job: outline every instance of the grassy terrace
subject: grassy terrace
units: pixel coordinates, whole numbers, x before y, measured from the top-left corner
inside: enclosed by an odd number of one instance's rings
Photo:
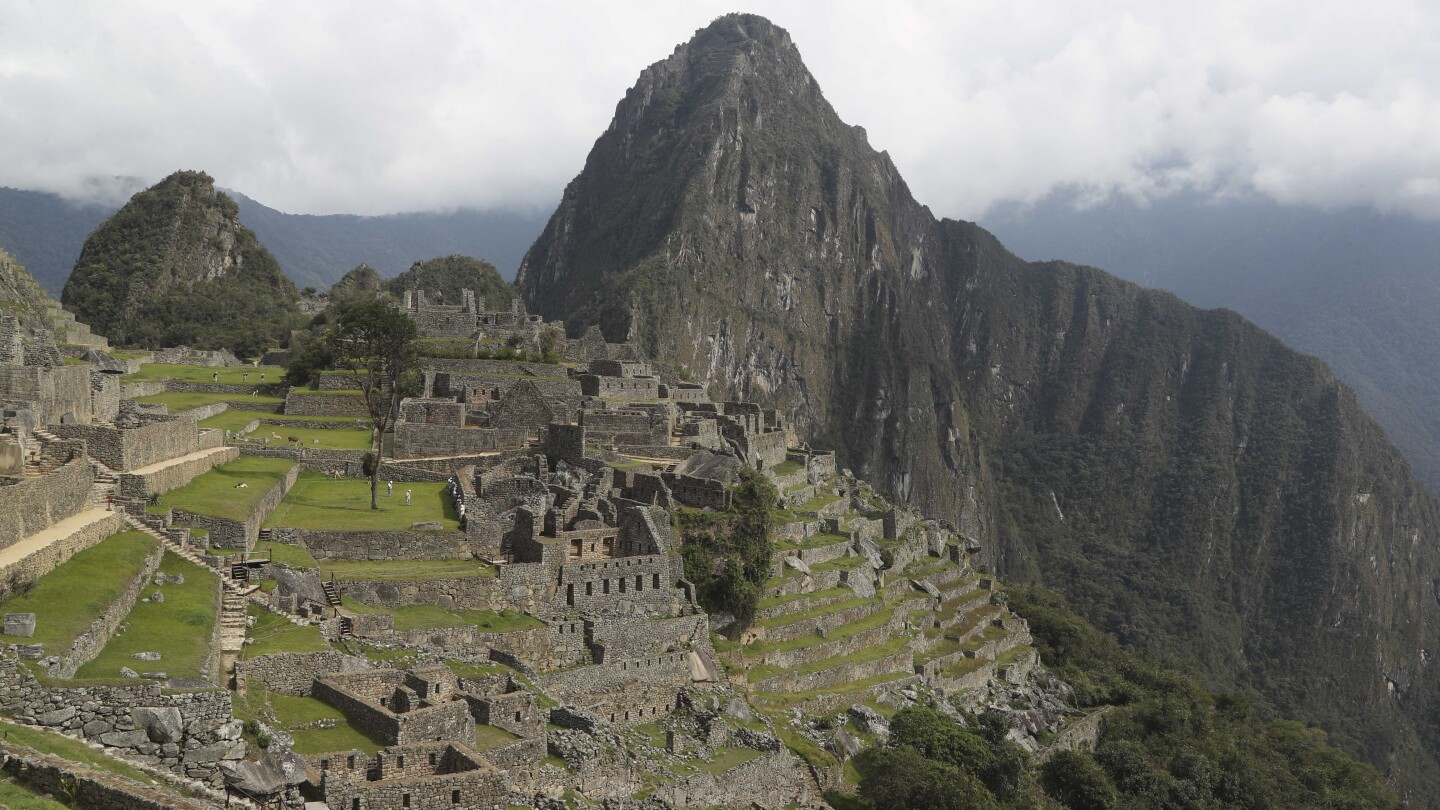
[[[901,680],[910,677],[910,673],[891,672],[834,687],[797,692],[781,693],[759,692],[751,693],[752,699],[758,704],[773,708],[782,709],[798,705],[816,698],[855,694],[875,686]],[[781,724],[777,723],[777,730],[783,730]]]
[[[208,570],[167,552],[162,559],[160,571],[170,575],[180,574],[185,578],[183,584],[149,585],[141,592],[147,595],[158,589],[164,596],[164,603],[138,601],[125,620],[126,631],[112,637],[97,657],[79,668],[76,679],[112,679],[118,677],[121,667],[128,667],[141,671],[164,671],[169,678],[206,679],[210,675],[203,670],[210,651],[211,632],[217,619],[217,598],[218,578]],[[161,660],[150,662],[137,661],[133,655],[144,650],[161,653]]]
[[[380,510],[370,509],[370,481],[361,479],[331,479],[317,472],[306,471],[301,473],[294,487],[265,523],[265,527],[283,527],[329,531],[381,531],[408,530],[414,522],[439,521],[445,530],[459,530],[459,521],[453,504],[445,494],[445,482],[397,482],[393,495],[386,495],[385,482],[380,483]],[[408,490],[413,493],[411,505],[406,507],[404,493]]]
[[[253,604],[248,604],[246,613],[257,621],[247,634],[254,642],[243,646],[241,658],[251,658],[277,652],[315,652],[329,649],[318,627],[310,625],[296,625],[284,617]]]
[[[321,565],[321,577],[328,580],[333,573],[335,578],[345,580],[382,581],[387,580],[459,579],[487,577],[494,577],[496,573],[494,567],[476,560],[399,560],[395,561],[327,561]]]
[[[357,427],[367,424],[366,420],[360,417],[338,416],[293,416],[264,411],[248,411],[237,409],[230,409],[198,422],[203,427],[237,430],[244,428],[250,421],[281,422],[285,420],[298,420],[334,424],[338,426]],[[344,428],[338,427],[333,429],[339,430]]]
[[[147,363],[142,365],[137,373],[124,376],[123,381],[156,381],[171,380],[201,383],[217,382],[213,377],[218,374],[218,384],[259,385],[261,374],[265,377],[265,384],[277,384],[281,382],[286,372],[284,368],[273,366],[212,367],[170,364]]]
[[[843,586],[807,593],[790,594],[762,599],[756,607],[760,610],[775,607],[803,600],[816,601],[842,595],[853,592],[850,588]]]
[[[363,391],[358,389],[313,389],[306,387],[295,387],[290,389],[289,393],[302,396],[308,395],[345,396],[363,397]]]
[[[262,405],[278,405],[284,402],[283,398],[261,395],[168,391],[136,398],[137,402],[158,405],[166,405],[171,413],[189,410],[206,405],[223,402]]]
[[[776,476],[786,476],[801,471],[805,466],[801,463],[788,459],[780,463],[775,466],[772,471]]]
[[[118,598],[129,580],[141,570],[145,558],[159,542],[142,532],[128,531],[112,535],[91,548],[81,551],[43,577],[26,592],[14,595],[0,603],[0,613],[36,613],[37,620],[34,637],[25,638],[0,635],[0,643],[42,643],[49,654],[62,653],[108,607]]]
[[[761,620],[759,624],[766,628],[776,628],[785,626],[821,616],[830,614],[867,604],[879,604],[883,601],[878,597],[857,597],[851,599],[817,605],[805,610]]]
[[[370,449],[372,432],[369,428],[346,429],[342,428],[326,429],[304,428],[281,425],[270,422],[278,416],[272,413],[235,410],[228,410],[199,422],[200,427],[238,432],[254,421],[261,421],[258,429],[249,436],[255,439],[271,437],[271,444],[288,445],[290,436],[298,438],[302,447],[330,449]],[[339,418],[336,423],[356,424],[354,418]]]
[[[814,634],[778,642],[757,642],[743,648],[747,657],[758,657],[770,652],[785,652],[808,648],[827,642],[843,641],[861,633],[886,625],[893,617],[893,609],[882,609],[870,615],[828,631],[824,637]]]
[[[156,506],[147,506],[147,511],[161,513],[170,508],[178,508],[191,513],[238,521],[245,521],[254,510],[257,503],[281,480],[295,463],[287,459],[243,456],[194,478],[190,483],[164,494]]]
[[[474,625],[482,632],[503,633],[545,626],[543,622],[525,614],[506,610],[499,612],[487,610],[452,610],[430,605],[412,605],[388,608],[372,607],[348,597],[342,597],[343,607],[357,614],[371,614],[390,615],[394,617],[396,631],[417,630]]]
[[[9,778],[0,779],[0,804],[10,810],[66,810],[67,806],[51,799],[43,797]],[[66,358],[67,364],[72,358]]]
[[[850,543],[850,538],[843,535],[831,533],[820,533],[804,538],[799,544],[792,541],[776,540],[771,543],[777,550],[798,549],[812,549],[842,543]]]
[[[669,769],[678,776],[684,777],[703,771],[717,776],[733,768],[762,756],[765,752],[755,749],[743,747],[722,747],[714,751],[708,759],[700,759],[671,763]],[[664,747],[663,743],[652,747]]]
[[[299,546],[269,541],[260,541],[255,544],[253,557],[272,559],[274,562],[286,564],[294,568],[316,567],[320,565],[307,550]]]
[[[123,760],[103,754],[83,742],[30,726],[23,726],[7,721],[0,721],[0,734],[8,741],[61,757],[72,762],[76,762],[101,771],[134,779],[144,784],[164,788],[149,775]]]
[[[767,665],[762,665],[751,668],[747,673],[747,681],[754,683],[780,675],[806,675],[846,665],[868,663],[903,652],[908,649],[909,639],[905,637],[896,637],[882,644],[870,646],[851,654],[836,656],[802,664],[794,667],[784,668]]]
[[[817,512],[821,509],[842,500],[840,496],[828,491],[816,495],[815,497],[801,505],[795,507],[795,511],[800,512]]]

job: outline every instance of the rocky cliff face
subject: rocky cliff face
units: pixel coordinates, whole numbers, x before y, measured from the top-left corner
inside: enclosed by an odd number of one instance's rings
[[[1026,264],[974,224],[936,219],[914,199],[890,159],[834,114],[786,33],[759,17],[724,16],[640,75],[522,266],[517,281],[529,309],[579,330],[597,323],[611,340],[633,338],[725,392],[780,405],[813,444],[834,447],[857,473],[987,543],[994,563],[1007,577],[1045,581],[1064,590],[1091,618],[1132,644],[1195,661],[1214,683],[1256,690],[1285,713],[1322,723],[1344,745],[1384,767],[1412,796],[1437,796],[1436,650],[1440,648],[1440,511],[1384,436],[1322,363],[1294,352],[1231,312],[1203,311],[1089,268],[1060,263]]]
[[[47,314],[53,306],[49,297],[31,275],[14,258],[0,249],[0,314],[18,317],[24,327],[32,329],[37,327],[50,328]]]
[[[246,355],[279,341],[298,317],[298,292],[269,253],[240,221],[235,202],[215,189],[213,180],[202,172],[178,172],[136,195],[89,237],[62,294],[62,304],[118,343],[155,347],[185,344],[200,348],[229,348]]]

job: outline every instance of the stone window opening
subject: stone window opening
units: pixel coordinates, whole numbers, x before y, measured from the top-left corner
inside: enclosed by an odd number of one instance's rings
[[[657,572],[652,575],[652,589],[658,590],[660,587],[660,576]]]
[[[452,790],[451,797],[452,804],[459,805],[461,802],[461,790]]]
[[[396,759],[396,765],[397,769],[404,769],[405,759],[404,755],[398,755]]]
[[[352,802],[352,810],[361,810],[361,798],[354,798]]]
[[[602,581],[602,593],[606,595],[610,594],[610,580],[606,579]]]
[[[402,808],[407,808],[411,807],[411,797],[409,793],[403,793],[402,796]]]
[[[621,577],[618,581],[619,587],[619,593],[624,594],[627,590],[627,581],[625,577]]]
[[[635,588],[636,592],[643,592],[643,575],[635,575]]]
[[[585,596],[593,596],[593,582],[585,582]]]
[[[437,763],[437,754],[432,751],[429,755],[429,765],[434,767]]]
[[[322,759],[320,763],[320,768],[323,772],[329,770],[329,759]]]
[[[574,584],[567,584],[566,589],[566,600],[568,606],[575,606],[575,601]]]
[[[347,757],[347,769],[351,770],[355,770],[356,762],[355,758],[352,754],[351,756]]]

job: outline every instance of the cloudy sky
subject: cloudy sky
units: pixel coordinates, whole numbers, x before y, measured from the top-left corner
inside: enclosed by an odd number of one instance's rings
[[[105,193],[105,177],[128,176],[153,181],[178,168],[197,168],[275,208],[300,213],[377,213],[457,207],[550,206],[573,175],[636,75],[717,15],[738,9],[764,14],[788,29],[841,117],[867,128],[872,145],[890,152],[917,196],[939,214],[975,220],[999,200],[1034,200],[1058,188],[1081,190],[1087,198],[1161,195],[1185,188],[1220,194],[1262,193],[1283,202],[1332,207],[1363,204],[1440,220],[1440,6],[1407,0],[1172,3],[985,0],[978,2],[753,2],[745,6],[708,2],[270,2],[71,2],[0,0],[0,184],[79,196]]]

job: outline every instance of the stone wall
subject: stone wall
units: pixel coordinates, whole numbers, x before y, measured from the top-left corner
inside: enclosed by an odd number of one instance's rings
[[[317,561],[342,560],[440,560],[469,559],[473,557],[467,536],[463,532],[441,531],[376,531],[332,532],[300,531],[292,534],[292,538],[299,541]]]
[[[581,412],[581,421],[584,425],[590,442],[603,447],[614,445],[667,445],[669,440],[669,423],[662,413],[637,410],[606,411],[602,410],[586,410]],[[608,380],[616,378],[602,378]]]
[[[46,650],[47,654],[60,656],[60,660],[47,671],[50,678],[67,679],[73,678],[77,670],[100,653],[115,631],[130,613],[144,588],[150,585],[151,579],[159,567],[164,551],[163,545],[157,543],[155,548],[144,560],[141,567],[126,583],[123,589],[117,597],[66,650]]]
[[[40,531],[87,508],[93,482],[93,466],[79,453],[74,458],[53,471],[41,477],[11,478],[0,478],[0,548],[8,547],[24,537]]]
[[[126,399],[131,399],[163,393],[167,390],[165,382],[153,381],[122,381],[121,396]]]
[[[117,494],[120,498],[145,500],[152,494],[161,494],[185,485],[197,476],[211,470],[216,466],[235,460],[240,454],[240,450],[232,446],[220,449],[203,457],[168,465],[148,474],[121,473],[118,477]]]
[[[473,746],[476,739],[475,721],[465,700],[451,700],[402,712],[396,712],[365,697],[371,692],[384,691],[387,685],[392,688],[404,683],[404,674],[393,670],[367,670],[353,673],[333,674],[316,678],[312,687],[312,695],[340,710],[355,725],[388,744],[402,745],[435,740],[457,740]]]
[[[20,720],[82,736],[119,754],[170,770],[174,773],[219,784],[222,780],[216,762],[243,758],[245,751],[240,721],[233,719],[230,691],[222,689],[191,691],[162,689],[159,684],[49,686],[40,684],[15,658],[0,659],[0,706]]]
[[[32,552],[24,557],[0,568],[0,599],[6,598],[18,587],[23,587],[34,582],[80,551],[92,547],[110,535],[123,530],[125,525],[120,512],[109,512],[101,519],[84,527],[65,538],[53,542]]]
[[[491,767],[421,779],[371,782],[355,779],[326,779],[323,791],[327,805],[332,808],[401,808],[406,806],[416,808],[486,808],[506,806],[509,792],[505,773]]]
[[[310,696],[315,677],[337,672],[350,672],[372,667],[368,660],[345,655],[333,650],[305,653],[276,653],[238,660],[236,664],[236,691],[242,693],[254,681],[261,681],[269,690],[282,694],[296,696]]]
[[[214,805],[150,787],[132,779],[96,769],[7,741],[0,744],[0,772],[38,794],[69,798],[72,806],[97,810],[210,810]]]
[[[780,807],[791,806],[812,806],[817,799],[807,777],[804,763],[786,749],[768,753],[718,774],[699,772],[675,783],[657,788],[657,795],[676,807],[739,806]]]
[[[93,409],[89,365],[70,365],[51,368],[34,366],[0,366],[0,401],[32,402],[39,424],[46,425],[69,423],[87,423],[93,418]]]
[[[196,426],[196,416],[189,411],[175,416],[155,418],[139,427],[119,428],[94,425],[57,425],[50,428],[56,435],[85,441],[90,456],[116,471],[131,471],[194,452],[201,448],[200,435]],[[208,440],[217,446],[224,437],[218,435]]]
[[[287,393],[284,411],[286,415],[367,417],[368,415],[363,397],[355,395],[306,393],[301,395],[292,390]]]
[[[908,650],[865,663],[850,663],[813,673],[786,673],[762,680],[751,685],[754,690],[765,692],[803,692],[834,687],[863,680],[887,673],[912,672],[913,654]]]
[[[424,604],[450,608],[502,610],[510,606],[500,581],[493,576],[456,579],[389,580],[382,581],[337,579],[337,584],[342,592],[366,604],[381,607],[397,607],[415,604]]]
[[[565,564],[560,571],[556,602],[591,613],[636,612],[644,614],[672,614],[678,611],[683,597],[674,587],[678,574],[671,556],[663,554],[625,557],[589,562],[573,562]]]
[[[395,427],[395,454],[397,458],[411,458],[435,456],[451,456],[484,453],[525,447],[530,432],[523,428],[462,428],[407,422],[400,422]]]

